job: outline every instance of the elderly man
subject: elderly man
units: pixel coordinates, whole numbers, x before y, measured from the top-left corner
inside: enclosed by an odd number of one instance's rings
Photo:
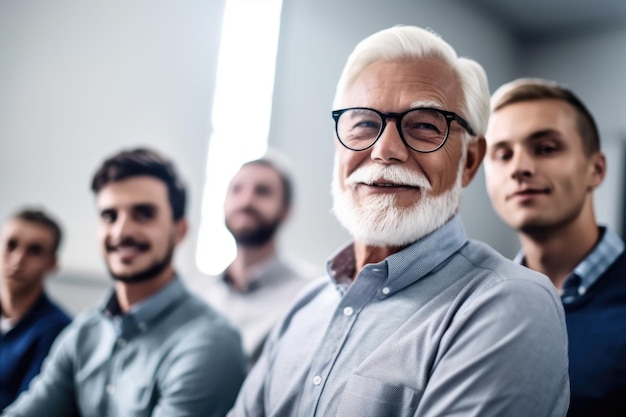
[[[93,417],[111,416],[160,417],[184,416],[191,417],[223,416],[232,405],[244,376],[244,360],[239,336],[224,319],[201,300],[189,293],[174,270],[173,259],[175,249],[185,236],[188,228],[185,216],[186,190],[172,163],[152,150],[136,149],[121,152],[106,160],[94,175],[92,182],[99,218],[98,232],[101,249],[114,285],[101,304],[79,316],[56,341],[39,377],[2,416]]]
[[[468,240],[457,213],[462,188],[472,180],[485,153],[485,132],[489,109],[489,95],[485,73],[476,62],[458,57],[453,48],[433,33],[414,27],[393,27],[366,38],[353,51],[339,81],[332,114],[336,124],[336,160],[333,184],[334,213],[355,239],[336,253],[327,264],[328,275],[304,291],[284,319],[275,327],[258,362],[242,388],[231,416],[502,416],[533,417],[564,416],[568,406],[567,339],[562,305],[551,282],[544,276],[510,262],[482,243]]]
[[[571,384],[571,399],[568,417],[614,417],[626,415],[626,335],[624,328],[626,317],[626,253],[622,239],[610,228],[598,225],[593,204],[593,192],[603,182],[606,172],[606,159],[600,148],[600,137],[593,116],[579,98],[568,88],[555,82],[539,79],[519,79],[503,85],[492,96],[492,112],[487,131],[488,152],[485,161],[487,187],[495,210],[508,225],[517,231],[522,248],[514,260],[547,275],[560,292],[565,311],[569,342],[569,368]]]

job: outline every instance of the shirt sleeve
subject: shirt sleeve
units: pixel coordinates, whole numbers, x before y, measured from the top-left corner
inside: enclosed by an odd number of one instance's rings
[[[50,352],[51,347],[56,338],[66,325],[66,323],[60,323],[48,329],[44,333],[40,335],[29,364],[19,388],[18,392],[22,392],[26,390],[32,380],[40,371],[44,360]]]
[[[432,373],[415,415],[422,417],[510,416],[523,417],[563,417],[566,413],[569,400],[569,387],[567,355],[567,337],[563,310],[556,293],[535,282],[516,280],[507,280],[496,285],[473,300],[457,312],[445,336],[441,341],[441,349],[432,369]]]
[[[177,348],[167,357],[158,376],[160,395],[159,401],[152,413],[152,417],[213,417],[224,416],[232,406],[245,376],[245,361],[239,336],[233,329],[222,327],[207,331],[205,327],[186,332],[191,336],[180,341]]]
[[[78,416],[74,387],[72,352],[73,346],[73,334],[71,327],[57,337],[50,350],[50,354],[44,360],[41,371],[33,380],[27,391],[23,392],[13,404],[5,409],[1,417],[27,417],[36,416],[59,417],[69,417]]]

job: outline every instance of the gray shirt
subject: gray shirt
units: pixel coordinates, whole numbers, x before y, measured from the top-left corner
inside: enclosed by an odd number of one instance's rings
[[[234,287],[230,281],[226,272],[216,276],[205,276],[195,279],[189,286],[219,312],[224,315],[241,334],[245,354],[253,361],[258,357],[268,333],[293,301],[296,295],[315,275],[311,267],[303,263],[285,259],[275,256],[262,264],[255,267],[252,273],[247,290],[241,291]]]
[[[569,384],[567,368],[567,340],[563,309],[554,287],[546,277],[511,262],[484,244],[468,240],[458,215],[435,232],[379,263],[366,265],[352,283],[349,278],[355,269],[352,245],[341,250],[327,265],[332,280],[325,277],[310,286],[270,336],[263,354],[249,375],[229,416],[416,416],[545,417],[566,415],[569,398]]]
[[[39,377],[34,380],[30,387],[2,416],[20,417],[63,417],[79,415],[83,417],[162,417],[223,416],[232,405],[244,376],[244,363],[239,336],[221,317],[202,301],[189,293],[178,278],[127,314],[121,315],[115,294],[111,292],[102,305],[79,316],[57,339]]]

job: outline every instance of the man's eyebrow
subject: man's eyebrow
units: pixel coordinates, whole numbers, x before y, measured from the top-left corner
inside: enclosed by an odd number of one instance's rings
[[[528,138],[531,141],[533,141],[541,139],[550,136],[561,136],[560,132],[556,130],[552,129],[543,129],[532,133]]]
[[[503,139],[488,145],[489,148],[501,148],[510,146],[509,143],[509,141],[505,139]]]
[[[146,203],[141,203],[133,204],[130,208],[134,211],[141,211],[143,212],[148,211],[155,212],[158,210],[158,206],[156,204],[152,203],[144,202]]]
[[[409,106],[410,109],[417,108],[431,108],[442,109],[442,108],[441,104],[433,101],[421,100],[411,103]]]
[[[34,242],[30,243],[26,246],[30,249],[39,250],[43,251],[45,246],[45,244],[43,243],[37,242]]]
[[[522,143],[529,142],[534,142],[542,139],[547,137],[556,136],[561,136],[560,132],[553,129],[543,129],[531,133],[529,136],[525,137]],[[489,148],[499,148],[503,147],[508,146],[511,140],[507,139],[502,139],[488,145]]]

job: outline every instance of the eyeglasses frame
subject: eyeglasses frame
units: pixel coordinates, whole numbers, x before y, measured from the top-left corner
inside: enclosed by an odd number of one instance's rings
[[[350,107],[342,109],[333,110],[331,114],[335,122],[335,131],[337,138],[342,145],[348,149],[357,152],[363,151],[372,147],[381,137],[388,123],[388,119],[395,119],[396,128],[401,139],[408,148],[420,153],[431,153],[436,151],[444,146],[448,139],[450,131],[451,122],[456,121],[462,127],[472,136],[477,136],[468,122],[456,113],[436,108],[426,107],[415,107],[403,112],[383,112],[367,107]],[[447,129],[446,134],[440,145],[436,148],[432,150],[424,151],[413,148],[405,139],[401,127],[401,120],[409,113],[417,110],[425,110],[437,112],[443,115],[447,122]],[[338,121],[342,114],[351,110],[365,110],[372,111],[380,116],[382,122],[382,126],[375,140],[365,148],[361,149],[353,149],[346,145],[340,138],[338,130]]]

